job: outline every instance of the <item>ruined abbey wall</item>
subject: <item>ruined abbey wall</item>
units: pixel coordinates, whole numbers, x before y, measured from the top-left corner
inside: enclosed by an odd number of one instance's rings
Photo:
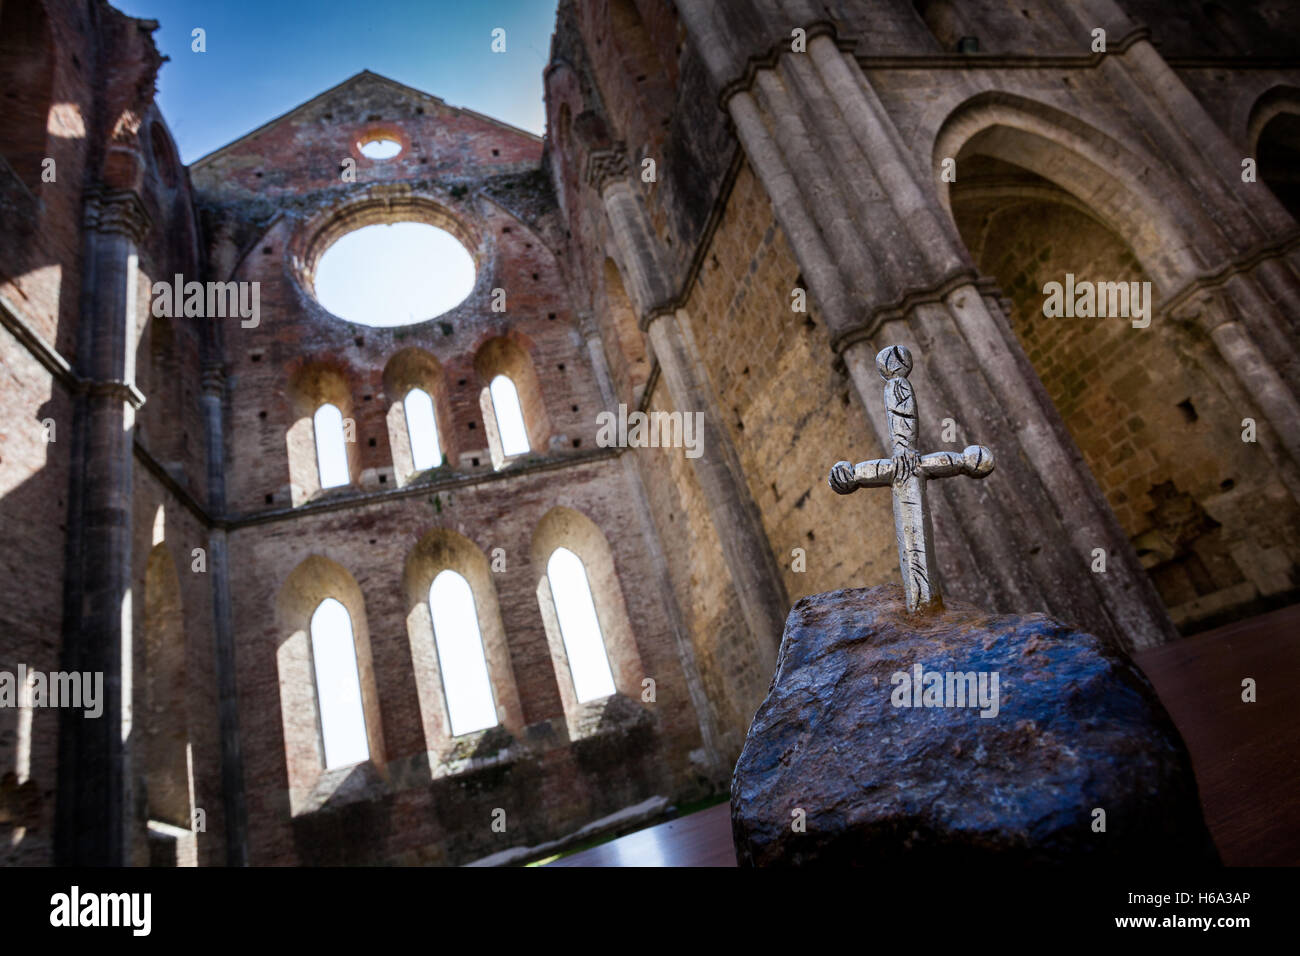
[[[561,0],[543,83],[548,127],[543,140],[365,71],[186,168],[152,99],[160,62],[149,24],[95,1],[0,6],[0,319],[0,523],[4,528],[0,671],[82,669],[113,678],[102,722],[40,709],[0,709],[0,863],[462,863],[528,852],[629,807],[648,814],[723,792],[753,712],[767,690],[786,612],[802,595],[894,581],[897,559],[887,490],[836,497],[825,482],[834,461],[883,457],[884,419],[874,352],[896,342],[912,348],[925,451],[989,444],[999,465],[986,481],[937,482],[932,500],[946,591],[999,611],[1043,611],[1138,649],[1294,600],[1300,580],[1300,368],[1296,165],[1300,108],[1294,18],[1278,0],[1192,6],[1176,18],[1148,0],[880,0],[818,4],[769,0]],[[474,291],[449,313],[391,329],[362,326],[330,314],[314,297],[315,269],[329,244],[354,228],[405,220],[449,230],[475,260]],[[429,582],[442,568],[461,572],[473,589],[500,726],[453,737],[430,623]],[[370,760],[325,770],[307,622],[326,596],[343,602],[353,624]],[[618,693],[578,705],[544,569],[558,546],[579,553],[587,570]],[[1043,286],[1064,277],[1152,283],[1151,322],[1045,316]],[[620,411],[700,416],[704,439],[695,447],[607,447],[600,423]],[[258,290],[256,316],[157,315],[154,284],[175,279]],[[327,401],[347,420],[347,484],[321,489],[311,415]],[[484,391],[496,373],[517,383],[531,451],[506,461]],[[416,472],[401,402],[412,386],[433,396],[444,464]],[[359,148],[377,137],[397,142],[397,157],[372,161]]]

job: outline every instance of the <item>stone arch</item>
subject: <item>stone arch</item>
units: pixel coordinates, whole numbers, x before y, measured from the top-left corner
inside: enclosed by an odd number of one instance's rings
[[[47,140],[48,120],[52,99],[55,62],[53,41],[43,3],[31,0],[24,3],[9,2],[0,7],[0,90],[5,91],[5,107],[0,113],[0,154],[16,176],[34,193],[41,185],[42,161],[48,155]]]
[[[439,447],[444,463],[453,459],[458,450],[450,412],[450,398],[441,364],[431,353],[420,347],[414,346],[400,350],[390,358],[383,372],[383,391],[390,404],[386,418],[396,482],[400,486],[409,483],[416,473],[404,403],[405,396],[414,388],[422,389],[433,401]]]
[[[167,846],[151,847],[150,859],[175,865],[196,865],[195,844],[192,828],[194,800],[188,720],[187,644],[180,581],[175,560],[166,543],[158,540],[146,559],[143,616],[143,686],[137,690],[143,711],[135,720],[141,738],[143,798],[151,840]],[[166,832],[167,838],[157,837],[155,831]]]
[[[291,372],[288,390],[292,423],[286,433],[292,504],[298,505],[320,494],[322,489],[317,463],[313,416],[320,407],[327,403],[335,405],[343,415],[346,439],[351,421],[352,440],[346,442],[348,468],[351,484],[357,483],[360,470],[360,456],[355,431],[354,404],[348,375],[339,366],[318,362],[308,362]]]
[[[1048,281],[1063,283],[1068,272],[1081,282],[1152,282],[1151,310],[1159,289],[1169,292],[1181,254],[1167,255],[1158,245],[1161,231],[1176,228],[1168,221],[1141,223],[1148,208],[1122,171],[1116,176],[1089,158],[1082,167],[1063,156],[1064,145],[1044,146],[1040,134],[996,125],[940,147],[956,149],[958,177],[943,193],[960,235],[980,271],[995,278],[1007,298],[1007,315],[1014,333],[1175,622],[1186,633],[1257,611],[1292,590],[1300,548],[1300,516],[1281,482],[1257,469],[1251,447],[1239,441],[1243,404],[1233,376],[1200,328],[1165,315],[1149,317],[1150,327],[1134,328],[1128,319],[1050,317],[1045,314],[1043,289]],[[1076,173],[1105,177],[1089,181],[1071,178]]]
[[[976,152],[1017,165],[1071,194],[1124,239],[1132,249],[1161,296],[1169,295],[1205,268],[1208,254],[1216,261],[1228,251],[1217,229],[1199,210],[1194,197],[1153,158],[1138,155],[1102,131],[1065,112],[1030,99],[999,91],[989,91],[969,98],[949,114],[938,131],[932,155],[933,174],[943,206],[952,214],[951,188],[941,178],[943,159],[958,159],[958,178],[961,182],[961,156]],[[1213,244],[1213,249],[1198,248],[1196,242]]]
[[[575,211],[570,207],[571,199],[575,201],[579,193],[580,157],[574,153],[574,144],[572,136],[572,112],[568,102],[561,102],[555,117],[552,142],[556,156],[553,168],[558,170],[555,180],[557,186],[559,205],[571,220]]]
[[[298,814],[318,805],[357,768],[349,767],[326,772],[314,672],[310,626],[315,611],[328,597],[339,601],[348,612],[352,626],[371,766],[382,769],[386,762],[377,686],[374,672],[364,598],[356,580],[342,565],[318,553],[304,559],[286,578],[276,597],[276,627],[280,637],[276,655],[291,813]]]
[[[148,400],[137,414],[137,427],[142,441],[159,462],[180,472],[183,461],[189,449],[187,433],[182,412],[182,390],[181,345],[172,320],[165,316],[151,316],[137,348],[136,365],[139,385]]]
[[[617,695],[638,699],[642,689],[641,682],[645,676],[634,632],[628,614],[612,550],[604,533],[589,517],[569,507],[557,506],[548,511],[534,530],[531,545],[532,568],[537,578],[536,591],[567,722],[572,737],[584,736],[589,725],[588,711],[600,702],[579,703],[573,683],[547,574],[548,560],[557,548],[564,547],[578,556],[585,568]]]
[[[483,386],[480,396],[480,406],[494,466],[499,469],[507,463],[497,426],[489,388],[492,381],[497,375],[505,375],[513,382],[517,391],[527,433],[530,453],[536,455],[545,454],[549,446],[551,426],[538,376],[530,354],[531,342],[518,335],[492,337],[484,342],[475,353],[474,366]]]
[[[455,749],[446,705],[429,601],[430,587],[435,577],[444,570],[453,570],[466,579],[473,594],[483,648],[496,705],[498,724],[514,736],[522,732],[524,725],[523,710],[515,678],[491,566],[488,557],[468,538],[448,528],[434,528],[422,536],[406,559],[403,575],[403,589],[407,610],[406,622],[426,742],[429,751],[443,760]],[[481,736],[485,731],[467,737]]]
[[[1259,98],[1252,109],[1247,127],[1249,154],[1257,159],[1257,180],[1266,183],[1281,204],[1296,222],[1300,222],[1300,88],[1281,85],[1270,89]]]
[[[155,115],[148,124],[149,154],[151,165],[167,188],[175,188],[179,181],[178,169],[180,165],[174,144],[161,116]]]

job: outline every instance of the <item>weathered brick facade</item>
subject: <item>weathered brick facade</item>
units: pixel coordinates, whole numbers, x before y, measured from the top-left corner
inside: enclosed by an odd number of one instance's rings
[[[561,267],[547,245],[560,230],[547,182],[537,174],[542,144],[533,137],[365,73],[192,167],[202,217],[221,226],[241,253],[230,277],[259,284],[264,320],[256,329],[229,322],[224,330],[230,435],[227,445],[229,544],[241,739],[249,799],[249,858],[255,862],[376,861],[461,862],[512,847],[541,844],[654,795],[679,797],[705,792],[717,770],[690,754],[700,748],[700,732],[661,602],[639,582],[652,579],[640,528],[625,521],[632,489],[616,456],[596,446],[596,416],[603,399]],[[505,564],[491,575],[508,651],[507,667],[522,709],[519,725],[474,745],[449,738],[439,699],[421,698],[413,665],[414,628],[402,570],[425,534],[447,528]],[[351,575],[364,599],[352,616],[364,614],[381,744],[371,748],[374,765],[341,778],[322,773],[313,724],[277,717],[287,707],[285,645],[276,608],[287,575],[314,555],[324,557]],[[585,514],[608,539],[617,573],[613,581],[635,627],[639,672],[590,726],[567,721],[535,593],[544,570],[530,553],[533,534],[556,506]],[[476,288],[462,304],[431,322],[394,328],[364,328],[329,315],[309,292],[313,259],[331,237],[359,224],[415,219],[446,227],[465,242],[477,264]],[[314,447],[286,448],[286,436],[320,404],[303,374],[319,365],[331,369],[356,430],[353,485],[325,491],[295,488],[294,455],[308,475],[315,470]],[[429,357],[446,465],[411,482],[395,472],[388,419],[405,379],[391,364],[413,350]],[[495,471],[480,395],[497,369],[517,381],[534,454]],[[374,127],[398,138],[404,151],[392,162],[368,160],[354,148]],[[338,826],[359,832],[343,846],[318,846],[322,830]],[[640,683],[646,676],[656,680],[656,703],[643,707]],[[349,156],[357,165],[356,183],[340,181],[338,166]],[[506,835],[491,828],[497,807],[506,811]],[[494,290],[504,290],[506,309],[493,309]],[[311,693],[293,703],[311,712]]]
[[[986,482],[938,482],[934,512],[947,591],[998,611],[1043,611],[1140,648],[1294,599],[1300,582],[1299,239],[1292,158],[1300,156],[1296,21],[1279,2],[1203,6],[1174,21],[1147,0],[802,3],[771,0],[561,0],[544,80],[548,127],[544,140],[365,71],[186,168],[152,99],[159,59],[148,24],[96,2],[44,1],[0,6],[0,363],[1,671],[99,670],[108,678],[105,716],[0,706],[0,863],[459,864],[549,844],[628,807],[655,808],[720,792],[768,683],[788,603],[804,594],[890,581],[897,572],[888,493],[835,497],[824,478],[834,460],[881,457],[884,422],[873,352],[898,341],[916,352],[923,442],[932,449],[991,446],[999,466]],[[426,322],[374,329],[332,316],[313,295],[315,268],[331,242],[361,225],[419,221],[451,231],[475,260],[476,285],[461,305]],[[446,567],[472,586],[500,726],[452,737],[430,625],[429,580]],[[326,596],[352,616],[371,760],[324,770],[307,621]],[[545,575],[547,556],[564,545],[586,564],[617,693],[578,705]],[[1042,286],[1069,273],[1096,281],[1151,281],[1152,323],[1044,317]],[[261,320],[151,315],[151,287],[180,274],[186,281],[257,283]],[[701,448],[600,447],[598,415],[619,409],[704,415]],[[311,416],[326,401],[354,425],[346,485],[321,490]],[[518,385],[531,452],[504,460],[483,391],[498,372]],[[416,385],[433,396],[444,464],[416,474],[401,399]],[[395,159],[369,160],[358,145],[378,136],[399,142]],[[1240,175],[1247,157],[1259,157],[1257,182]]]

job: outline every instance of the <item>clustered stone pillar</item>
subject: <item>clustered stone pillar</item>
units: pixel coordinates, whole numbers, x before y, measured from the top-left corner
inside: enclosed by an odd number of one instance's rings
[[[135,338],[138,279],[138,246],[149,229],[149,218],[138,196],[132,191],[99,191],[86,198],[88,241],[83,318],[78,346],[78,370],[85,382],[80,427],[83,443],[81,519],[83,545],[79,566],[67,570],[81,582],[79,625],[67,629],[64,669],[103,674],[103,714],[98,718],[86,718],[81,710],[65,710],[59,785],[60,815],[59,857],[64,865],[129,865],[133,810],[129,750],[132,728],[132,620],[133,450],[135,415],[144,400],[135,383]]]
[[[723,761],[718,749],[718,729],[714,713],[704,689],[689,632],[673,589],[666,556],[654,525],[641,473],[632,454],[621,455],[625,479],[633,490],[631,505],[635,509],[643,538],[655,574],[658,590],[666,596],[664,603],[672,626],[674,642],[682,668],[688,695],[696,711],[704,751],[715,780],[721,784],[729,778],[730,768]],[[618,402],[599,330],[590,312],[579,315],[579,329],[585,340],[605,407],[613,411]]]
[[[612,162],[598,166],[604,174],[595,184],[601,193],[607,219],[626,274],[629,294],[636,304],[675,409],[684,413],[702,412],[706,423],[702,454],[690,461],[704,497],[761,666],[769,671],[774,665],[789,604],[781,574],[719,409],[691,330],[690,319],[685,310],[667,305],[673,296],[667,270],[663,266],[658,244],[623,168]],[[611,150],[609,156],[618,155],[622,150]]]
[[[953,594],[1002,611],[1043,610],[1136,648],[1160,643],[1175,635],[1166,612],[1004,317],[992,302],[955,230],[924,185],[924,175],[864,74],[811,4],[774,5],[755,0],[773,23],[788,23],[779,42],[756,61],[743,49],[715,6],[700,0],[682,0],[678,8],[724,99],[750,163],[772,200],[774,211],[827,322],[831,337],[884,448],[889,447],[874,355],[883,345],[904,344],[924,358],[914,373],[918,392],[927,397],[920,410],[923,435],[945,417],[992,449],[999,463],[996,481],[941,483],[934,496],[934,524],[941,541],[941,570]],[[793,26],[806,27],[806,52],[792,52],[788,37]],[[1099,547],[1107,553],[1106,573],[1091,573],[1092,554]],[[869,457],[867,449],[843,449],[854,460]]]

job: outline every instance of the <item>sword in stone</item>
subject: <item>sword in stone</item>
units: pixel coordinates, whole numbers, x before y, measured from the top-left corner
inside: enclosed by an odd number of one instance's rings
[[[912,356],[905,346],[890,346],[876,356],[877,369],[885,382],[884,397],[893,458],[859,462],[856,466],[845,460],[834,464],[829,476],[830,487],[839,494],[850,494],[858,488],[892,486],[897,547],[909,612],[942,608],[942,600],[930,516],[925,502],[927,481],[961,474],[982,480],[995,469],[993,455],[987,448],[977,445],[967,446],[961,453],[944,452],[922,455],[917,452],[917,401],[908,377],[913,367]]]

